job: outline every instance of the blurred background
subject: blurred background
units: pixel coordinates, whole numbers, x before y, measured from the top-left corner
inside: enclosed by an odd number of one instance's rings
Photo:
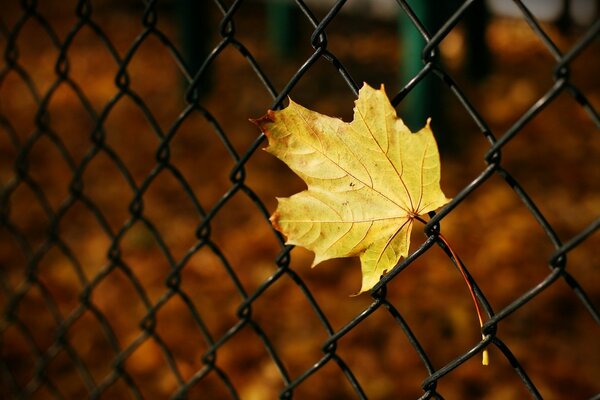
[[[348,378],[349,370],[369,399],[406,399],[437,396],[449,399],[588,399],[600,394],[598,214],[600,209],[600,45],[599,4],[595,1],[396,2],[392,1],[179,1],[101,0],[51,2],[5,0],[0,11],[0,256],[0,398],[107,398],[271,399],[292,386],[294,399],[346,399],[361,397]],[[409,326],[433,370],[429,370],[398,321],[383,305],[355,324],[357,316],[378,302],[368,294],[353,297],[361,284],[358,260],[332,260],[311,270],[312,254],[300,248],[287,249],[268,223],[277,199],[304,189],[303,183],[286,166],[265,152],[260,132],[248,120],[287,103],[287,95],[308,108],[350,121],[357,88],[365,81],[375,87],[383,83],[399,114],[414,131],[429,117],[441,148],[442,187],[447,196],[461,200],[441,219],[441,231],[462,259],[495,313],[506,311],[497,325],[496,337],[508,347],[534,386],[532,394],[507,356],[490,344],[490,366],[482,367],[479,352],[463,363],[456,361],[480,343],[481,332],[467,286],[447,255],[437,246],[429,248],[387,283],[385,299]],[[532,296],[525,295],[551,276],[557,247],[577,237],[586,239],[558,252],[566,255],[565,274]],[[425,41],[406,11],[406,4],[432,37],[441,29],[435,54],[423,61]],[[492,141],[510,137],[501,147],[500,173],[485,173]],[[422,227],[415,226],[410,251],[418,250],[428,239]],[[321,349],[330,335],[351,326],[335,343],[335,349]],[[432,372],[448,366],[433,387],[421,388]],[[535,203],[534,213],[523,201],[525,195]]]

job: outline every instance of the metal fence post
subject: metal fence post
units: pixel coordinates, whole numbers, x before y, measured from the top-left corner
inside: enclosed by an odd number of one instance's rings
[[[208,9],[206,1],[188,0],[182,0],[177,2],[176,11],[178,15],[180,23],[180,30],[182,46],[182,53],[191,77],[194,77],[200,67],[206,58],[210,51],[210,21]],[[200,95],[205,95],[210,89],[211,85],[210,70],[204,73],[200,80]],[[187,85],[188,81],[183,83]]]
[[[289,2],[277,0],[267,1],[267,25],[270,44],[275,53],[281,57],[290,57],[294,52],[294,36],[293,34],[295,26],[294,22],[295,20],[293,13],[294,9]]]
[[[417,29],[405,14],[401,13],[399,17],[398,25],[401,47],[401,54],[400,77],[402,84],[406,84],[417,75],[424,66],[421,55],[425,41]],[[413,88],[408,96],[402,101],[403,115],[403,120],[413,131],[422,127],[428,117],[432,117],[435,121],[438,114],[439,107],[437,99],[433,92],[432,80],[428,77],[420,82]],[[411,6],[413,10],[427,27],[432,19],[432,8],[427,5],[426,2],[416,1]]]

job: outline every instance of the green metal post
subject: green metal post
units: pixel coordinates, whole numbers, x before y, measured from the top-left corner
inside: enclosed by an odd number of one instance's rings
[[[270,43],[273,49],[278,56],[285,57],[291,56],[294,52],[295,39],[294,41],[295,20],[293,14],[293,4],[286,0],[271,0],[267,2],[267,25]]]
[[[417,29],[405,14],[401,13],[398,23],[401,47],[401,56],[400,75],[401,83],[404,85],[417,75],[424,65],[421,56],[425,41]],[[407,126],[413,130],[419,129],[425,125],[426,119],[432,115],[434,104],[434,97],[432,91],[431,78],[426,78],[418,83],[401,103],[402,117]],[[428,8],[425,1],[414,1],[411,5],[412,8],[422,22],[427,26],[429,21]]]

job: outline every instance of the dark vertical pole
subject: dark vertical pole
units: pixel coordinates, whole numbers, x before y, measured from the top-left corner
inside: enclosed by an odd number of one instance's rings
[[[402,13],[399,18],[398,23],[401,47],[401,54],[400,77],[402,84],[406,84],[417,75],[424,65],[422,61],[422,51],[425,44],[425,41],[417,29],[406,15]],[[404,100],[402,101],[403,119],[407,126],[414,131],[424,126],[427,118],[432,115],[432,111],[434,97],[432,93],[431,79],[426,78],[416,85]],[[424,1],[413,1],[410,6],[425,26],[429,26],[429,8]]]
[[[570,15],[571,0],[563,0],[562,3],[561,11],[558,18],[555,23],[556,25],[562,33],[569,33],[573,26],[573,21]]]
[[[270,43],[273,49],[278,56],[284,57],[288,57],[293,54],[295,42],[294,40],[295,20],[293,14],[293,4],[285,0],[267,0],[267,25]]]
[[[469,77],[475,80],[480,80],[488,74],[491,68],[491,59],[490,52],[487,46],[485,38],[486,30],[489,20],[489,12],[484,1],[480,1],[473,4],[468,11],[465,17],[466,32],[467,62],[465,66]]]
[[[179,0],[177,4],[180,23],[180,30],[183,49],[183,56],[187,65],[190,75],[194,77],[210,52],[210,31],[208,9],[208,2],[204,0]],[[200,95],[207,93],[210,89],[210,71],[204,71],[199,83],[198,87]]]

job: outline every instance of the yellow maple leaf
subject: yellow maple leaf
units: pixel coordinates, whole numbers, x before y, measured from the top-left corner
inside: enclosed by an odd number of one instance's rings
[[[313,266],[327,259],[343,257],[360,256],[362,275],[361,293],[371,289],[383,274],[408,255],[411,228],[415,218],[438,208],[448,202],[440,187],[440,161],[436,143],[428,122],[424,128],[413,134],[397,116],[385,93],[383,86],[378,90],[364,84],[355,103],[353,122],[349,123],[311,111],[290,100],[289,106],[280,111],[268,111],[267,115],[254,121],[267,136],[269,144],[265,150],[279,158],[307,183],[308,189],[287,198],[278,198],[278,208],[271,218],[273,226],[287,237],[287,243],[304,247],[316,253]]]

